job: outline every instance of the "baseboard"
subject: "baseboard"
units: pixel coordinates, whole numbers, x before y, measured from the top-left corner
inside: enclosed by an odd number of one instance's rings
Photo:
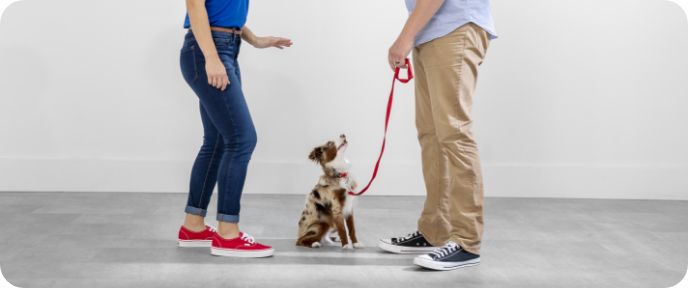
[[[649,199],[688,200],[688,165],[605,165],[581,164],[500,164],[484,163],[484,171],[486,196],[493,197],[599,198],[620,199]],[[37,191],[112,192],[146,192],[183,193],[187,191],[190,161],[132,160],[127,159],[23,158],[0,158],[0,191]],[[245,188],[246,194],[306,194],[318,180],[319,168],[308,162],[273,162],[253,160]],[[372,195],[398,195],[403,196],[424,195],[422,175],[419,164],[386,159],[377,180],[368,193]],[[363,186],[370,174],[369,168],[356,167],[353,173]]]

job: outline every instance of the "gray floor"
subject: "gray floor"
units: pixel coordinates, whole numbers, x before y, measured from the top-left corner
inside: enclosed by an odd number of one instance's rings
[[[344,252],[335,247],[313,250],[293,246],[296,224],[303,202],[303,196],[246,195],[243,202],[242,228],[277,249],[276,256],[268,259],[236,259],[210,256],[206,248],[180,249],[175,246],[176,233],[182,217],[185,195],[177,194],[91,193],[0,193],[0,267],[8,280],[19,287],[379,287],[667,287],[678,282],[685,273],[688,262],[688,201],[563,200],[553,199],[486,199],[486,229],[481,266],[449,272],[430,272],[411,266],[411,257],[382,253],[374,247],[377,238],[407,232],[412,230],[423,199],[418,197],[362,197],[357,212],[359,238],[370,247],[362,250]]]

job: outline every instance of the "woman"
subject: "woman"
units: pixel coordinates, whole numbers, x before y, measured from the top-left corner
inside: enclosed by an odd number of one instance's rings
[[[179,231],[179,247],[211,247],[212,255],[243,257],[270,257],[274,251],[271,247],[257,243],[253,238],[239,229],[240,200],[246,176],[247,167],[257,140],[255,129],[242,91],[240,71],[237,59],[242,39],[257,48],[275,47],[281,49],[293,45],[290,39],[275,37],[257,37],[245,25],[250,0],[186,0],[188,14],[185,23],[185,28],[190,28],[181,50],[180,65],[184,78],[200,100],[200,109],[204,132],[204,141],[192,169],[185,221]],[[204,219],[216,181],[218,185],[218,210],[217,219],[219,223],[217,230],[205,224]]]

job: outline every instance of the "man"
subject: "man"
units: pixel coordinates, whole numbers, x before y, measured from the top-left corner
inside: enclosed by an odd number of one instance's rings
[[[405,59],[412,49],[415,70],[416,124],[422,151],[423,170],[427,196],[417,231],[406,236],[379,240],[379,248],[396,253],[430,253],[414,258],[414,264],[436,270],[448,270],[480,264],[480,249],[483,226],[483,187],[480,162],[476,143],[471,131],[472,122],[471,105],[477,79],[477,69],[483,60],[490,41],[496,37],[488,0],[405,0],[410,14],[401,33],[389,51],[388,61],[392,68],[403,67]]]

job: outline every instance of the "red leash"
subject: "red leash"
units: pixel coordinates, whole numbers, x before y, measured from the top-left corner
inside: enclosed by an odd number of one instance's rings
[[[361,195],[367,191],[373,182],[377,175],[380,164],[382,158],[384,153],[388,128],[389,121],[392,108],[394,92],[395,85],[397,80],[402,83],[407,83],[413,78],[413,74],[410,62],[408,58],[405,61],[407,72],[407,78],[403,79],[399,78],[401,68],[397,67],[395,70],[393,81],[387,105],[385,119],[383,139],[381,148],[380,153],[374,168],[371,178],[365,187],[361,191],[357,192],[349,191],[348,194],[350,195],[357,196]]]

